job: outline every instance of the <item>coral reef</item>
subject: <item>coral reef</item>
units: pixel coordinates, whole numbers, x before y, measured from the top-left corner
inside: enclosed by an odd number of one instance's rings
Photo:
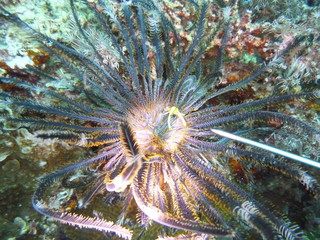
[[[19,18],[0,9],[0,51],[1,95],[0,106],[2,125],[0,140],[1,198],[0,239],[108,239],[129,238],[131,233],[140,239],[271,239],[318,239],[319,235],[319,169],[294,163],[287,158],[272,155],[213,134],[209,129],[218,128],[318,161],[320,156],[319,59],[319,23],[320,9],[318,1],[183,1],[96,1],[74,2],[43,0],[33,4],[26,0],[16,1],[1,1],[0,5]],[[31,208],[32,192],[35,209],[43,214],[77,226],[111,230],[102,233],[92,230],[80,230],[64,225],[42,216]],[[107,32],[97,16],[105,16],[110,26]],[[93,159],[89,168],[80,171],[87,163],[84,159]],[[44,35],[27,28],[24,22]],[[104,128],[93,133],[86,130]],[[282,99],[274,96],[288,94]],[[246,111],[252,113],[246,120]],[[254,116],[255,110],[264,109]],[[155,126],[152,132],[147,126]]]

